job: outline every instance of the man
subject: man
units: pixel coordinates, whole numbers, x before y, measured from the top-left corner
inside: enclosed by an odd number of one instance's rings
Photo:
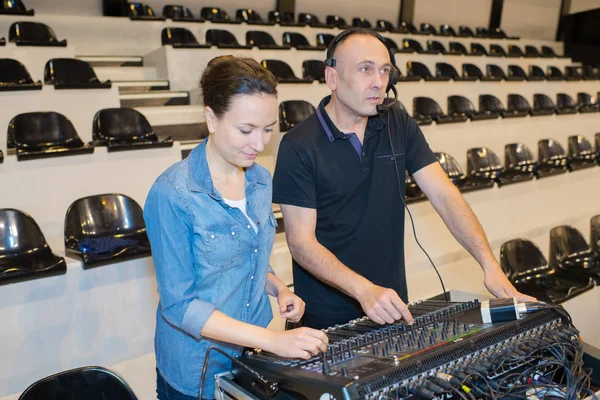
[[[406,305],[407,293],[404,263],[404,210],[400,194],[405,192],[404,181],[405,169],[411,174],[457,240],[482,266],[486,288],[497,297],[516,297],[522,300],[534,299],[518,292],[507,279],[495,259],[479,222],[458,190],[447,178],[417,125],[406,113],[395,107],[383,114],[378,114],[377,107],[384,98],[392,65],[389,50],[373,31],[356,29],[327,52],[336,63],[326,67],[325,77],[332,94],[321,101],[316,113],[287,133],[281,142],[274,176],[273,202],[280,204],[283,213],[287,240],[293,259],[295,292],[307,302],[303,326],[323,328],[366,315],[381,325],[403,319],[412,324],[412,317]],[[393,153],[388,138],[388,116],[393,144]],[[399,168],[400,192],[394,158]]]

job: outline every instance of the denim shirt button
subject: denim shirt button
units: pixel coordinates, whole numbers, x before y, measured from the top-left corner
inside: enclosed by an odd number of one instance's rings
[[[232,236],[235,236],[235,232],[231,232]]]
[[[250,279],[253,280],[254,278],[254,276],[251,276]]]
[[[215,235],[211,235],[211,239],[214,239],[215,237]]]
[[[250,229],[252,227],[249,225],[247,225],[247,228]]]
[[[251,305],[248,303],[247,302],[246,307],[249,307]]]
[[[254,249],[255,254],[257,251],[258,253],[258,249]]]

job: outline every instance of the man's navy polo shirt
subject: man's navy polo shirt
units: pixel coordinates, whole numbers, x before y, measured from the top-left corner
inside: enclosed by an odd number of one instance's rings
[[[331,99],[328,95],[321,102],[316,112],[284,135],[279,148],[273,183],[273,203],[317,209],[316,239],[346,266],[378,285],[394,289],[406,303],[407,299],[404,253],[404,235],[405,213],[399,193],[405,194],[405,170],[412,174],[437,160],[420,129],[406,112],[396,107],[390,109],[391,134],[394,150],[392,154],[387,131],[387,114],[369,117],[362,146],[355,134],[343,134],[333,123],[324,108]],[[364,315],[359,302],[317,279],[293,260],[294,290],[306,303],[306,314],[331,320],[329,327]],[[400,193],[393,158],[397,160],[400,179]]]

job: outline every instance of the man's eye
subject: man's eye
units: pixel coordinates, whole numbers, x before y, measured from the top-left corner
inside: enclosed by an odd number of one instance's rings
[[[361,72],[369,72],[370,68],[367,66],[361,68]]]

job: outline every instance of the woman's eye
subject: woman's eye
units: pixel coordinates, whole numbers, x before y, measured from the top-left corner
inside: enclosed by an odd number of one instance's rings
[[[240,131],[244,134],[249,134],[253,131],[249,130],[240,129]]]
[[[267,128],[266,127],[265,132],[273,132],[273,128]]]

